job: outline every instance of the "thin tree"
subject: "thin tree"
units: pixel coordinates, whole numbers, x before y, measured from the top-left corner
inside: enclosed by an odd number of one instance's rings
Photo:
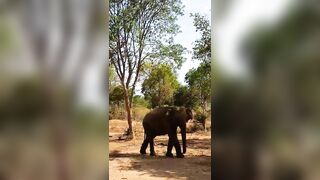
[[[179,32],[179,26],[175,22],[178,16],[183,14],[181,2],[180,0],[123,0],[111,0],[109,10],[110,18],[109,33],[110,31],[109,55],[111,63],[114,68],[124,90],[124,100],[127,113],[128,126],[127,135],[133,138],[132,117],[132,101],[136,86],[143,67],[146,62],[156,63],[161,60],[164,61],[171,62],[173,66],[180,67],[183,61],[182,54],[185,50],[180,44],[174,44],[173,36]]]
[[[204,114],[207,110],[207,104],[210,99],[211,91],[211,28],[209,19],[205,16],[198,14],[200,13],[190,14],[194,19],[193,23],[195,27],[197,32],[200,32],[201,37],[195,41],[193,49],[193,54],[192,58],[196,60],[200,61],[200,66],[192,69],[186,74],[185,79],[189,85],[192,90],[196,93],[199,98],[199,101]]]

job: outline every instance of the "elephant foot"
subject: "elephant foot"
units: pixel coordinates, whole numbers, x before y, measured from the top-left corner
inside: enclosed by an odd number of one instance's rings
[[[172,158],[174,157],[172,153],[166,153],[166,156]]]
[[[156,153],[155,152],[151,152],[150,155],[151,156],[156,156]]]
[[[146,155],[146,151],[140,150],[140,154],[144,155],[145,153]]]
[[[182,154],[177,154],[177,156],[175,157],[180,158],[184,158],[184,155]]]

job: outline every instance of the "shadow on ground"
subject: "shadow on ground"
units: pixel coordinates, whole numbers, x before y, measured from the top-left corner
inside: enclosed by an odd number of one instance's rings
[[[126,152],[115,150],[109,153],[109,157],[110,161],[116,160],[123,161],[119,167],[121,171],[134,171],[139,172],[140,175],[144,175],[146,174],[152,177],[164,178],[183,179],[193,180],[194,179],[209,180],[211,176],[211,155],[190,155],[186,154],[185,158],[181,159],[177,158],[168,158],[163,155],[165,154],[160,154],[156,157],[152,157],[148,155],[140,155],[137,149],[137,153],[133,152]],[[211,144],[210,139],[188,139],[187,141],[189,150],[207,149],[211,148]],[[156,140],[156,145],[166,146],[168,140],[164,140]],[[130,161],[124,161],[126,159],[130,159]]]
[[[203,139],[193,138],[191,139],[187,139],[187,148],[194,149],[210,149],[211,147],[211,140],[209,139]],[[168,141],[167,139],[165,140],[157,140],[157,138],[155,141],[155,145],[166,146],[167,146]],[[179,143],[180,141],[180,145],[182,145],[180,140]]]
[[[140,172],[141,175],[147,174],[152,177],[172,178],[177,179],[183,178],[191,180],[196,179],[209,180],[211,176],[211,156],[190,156],[192,157],[187,156],[183,159],[173,158],[169,158],[161,156],[151,157],[148,155],[141,155],[137,153],[130,153],[110,152],[110,160],[117,158],[125,158],[130,157],[131,161],[127,164],[122,165],[120,168],[121,171],[131,171],[129,170]]]

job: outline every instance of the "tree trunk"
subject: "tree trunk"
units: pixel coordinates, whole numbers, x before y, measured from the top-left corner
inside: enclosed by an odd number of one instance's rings
[[[129,93],[127,88],[123,88],[125,89],[125,106],[127,114],[128,126],[127,135],[131,138],[133,138],[134,137],[132,123],[132,116],[130,104],[129,97]]]

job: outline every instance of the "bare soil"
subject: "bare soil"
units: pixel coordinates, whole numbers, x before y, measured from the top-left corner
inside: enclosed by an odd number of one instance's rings
[[[160,180],[168,179],[199,180],[207,180],[211,179],[211,132],[200,131],[193,133],[187,133],[187,153],[185,154],[185,158],[181,159],[177,158],[167,158],[165,155],[167,147],[168,136],[159,136],[155,138],[155,149],[157,156],[153,157],[146,155],[140,155],[139,153],[140,147],[143,141],[143,129],[140,121],[134,121],[133,123],[135,138],[129,141],[123,140],[119,140],[118,138],[128,126],[126,120],[109,120],[109,180],[116,180],[126,179],[131,180],[151,180],[155,179]],[[178,137],[181,145],[181,136],[179,133]],[[175,150],[173,150],[173,154],[175,155]],[[149,153],[149,146],[147,152]]]

